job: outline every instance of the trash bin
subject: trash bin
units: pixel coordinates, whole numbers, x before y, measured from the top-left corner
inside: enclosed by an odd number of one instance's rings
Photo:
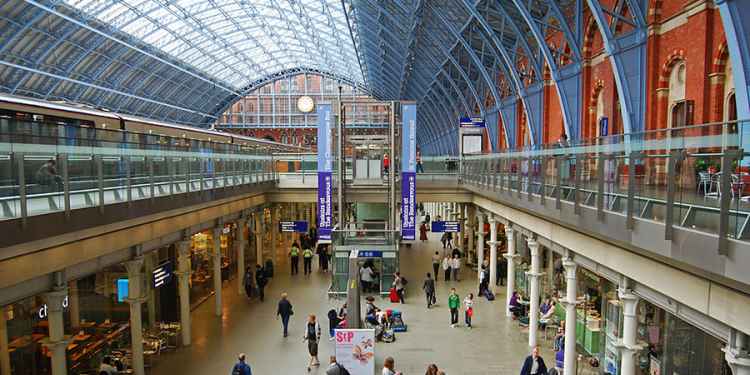
[[[266,277],[269,278],[273,277],[274,272],[274,268],[273,261],[269,259],[265,262],[265,266],[264,268]]]

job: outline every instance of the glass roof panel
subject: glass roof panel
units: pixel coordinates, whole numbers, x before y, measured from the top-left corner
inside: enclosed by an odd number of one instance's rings
[[[303,67],[323,70],[363,84],[363,78],[340,0],[88,0],[64,0],[68,5],[117,28],[219,80],[239,89],[256,80],[281,70]]]

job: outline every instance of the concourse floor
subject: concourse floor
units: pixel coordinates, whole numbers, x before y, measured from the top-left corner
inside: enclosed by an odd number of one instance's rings
[[[333,354],[333,342],[328,340],[326,312],[332,308],[339,308],[343,301],[328,299],[326,292],[329,282],[329,274],[320,273],[314,263],[313,275],[290,275],[288,264],[276,268],[276,273],[266,289],[266,301],[250,300],[238,295],[235,283],[225,284],[223,318],[216,318],[212,297],[193,312],[193,343],[191,347],[161,354],[149,373],[157,375],[190,374],[215,375],[230,373],[238,352],[246,353],[254,375],[283,374],[308,374],[306,368],[308,360],[307,345],[302,342],[304,319],[310,313],[317,314],[323,333],[319,349],[320,368],[313,367],[311,374],[324,374],[329,355]],[[376,299],[376,305],[382,308],[400,308],[409,329],[406,333],[397,333],[395,343],[376,343],[376,375],[380,373],[385,356],[394,356],[397,370],[409,375],[423,374],[428,364],[435,363],[449,375],[517,374],[528,351],[527,334],[519,329],[517,323],[504,316],[505,287],[499,287],[495,302],[489,302],[483,298],[475,298],[474,330],[465,327],[451,328],[449,311],[446,304],[449,287],[456,287],[462,301],[469,292],[477,293],[476,273],[467,268],[462,269],[462,281],[445,283],[440,279],[437,285],[438,306],[427,311],[421,286],[425,273],[431,271],[431,255],[436,250],[442,250],[437,234],[431,234],[430,241],[401,249],[401,270],[409,281],[405,305],[392,304],[386,299]],[[283,338],[281,323],[275,319],[276,304],[281,292],[287,292],[296,314],[291,318],[289,338]],[[540,337],[539,341],[546,363],[554,364],[551,342]],[[463,324],[463,312],[459,320]]]

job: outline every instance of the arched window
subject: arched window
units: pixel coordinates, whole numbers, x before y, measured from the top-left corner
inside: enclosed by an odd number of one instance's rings
[[[669,93],[668,102],[669,107],[667,127],[672,128],[677,128],[682,127],[688,124],[688,108],[685,99],[685,88],[686,66],[685,62],[679,62],[672,67],[669,80]]]
[[[723,95],[724,101],[723,120],[727,122],[737,121],[737,111],[735,95],[735,89],[733,73],[731,62],[731,60],[727,59],[724,78],[724,90]]]

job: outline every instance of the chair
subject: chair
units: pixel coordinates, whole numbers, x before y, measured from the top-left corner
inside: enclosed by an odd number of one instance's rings
[[[697,193],[700,193],[701,189],[702,188],[704,195],[710,192],[711,182],[711,175],[707,172],[699,172],[699,180],[697,186]]]
[[[743,198],[742,194],[744,190],[745,182],[744,182],[739,174],[732,174],[731,177],[731,192],[733,200],[737,195],[741,198]]]
[[[710,176],[709,189],[707,193],[704,193],[704,198],[707,197],[717,198],[717,199],[721,197],[721,188],[720,184],[722,172],[718,172]]]

